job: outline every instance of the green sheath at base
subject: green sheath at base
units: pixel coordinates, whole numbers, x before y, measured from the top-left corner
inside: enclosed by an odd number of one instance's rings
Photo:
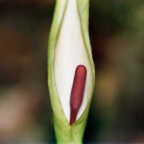
[[[57,143],[66,144],[72,144],[70,143],[77,144],[81,144],[82,142],[84,132],[86,124],[88,114],[91,101],[94,87],[95,83],[95,70],[92,58],[90,42],[89,38],[88,25],[89,5],[89,0],[76,0],[79,17],[81,27],[81,31],[86,53],[87,53],[87,57],[90,67],[90,73],[92,77],[92,85],[91,85],[89,90],[91,94],[88,96],[88,100],[87,105],[83,113],[77,121],[71,126],[70,127],[69,123],[66,118],[62,107],[57,89],[55,80],[54,69],[55,56],[56,46],[60,31],[63,21],[67,6],[69,0],[56,0],[56,4],[53,21],[48,43],[48,85],[51,103],[53,111],[54,121],[54,127],[56,135]]]

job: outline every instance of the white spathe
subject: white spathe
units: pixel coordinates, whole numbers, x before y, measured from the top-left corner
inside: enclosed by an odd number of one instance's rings
[[[91,69],[90,65],[89,64],[88,56],[86,50],[82,34],[80,20],[77,7],[77,3],[76,0],[68,0],[68,4],[67,5],[66,10],[59,33],[58,39],[56,45],[55,53],[54,70],[55,80],[58,93],[63,109],[63,110],[68,121],[69,123],[70,119],[70,97],[73,81],[75,70],[77,66],[82,64],[83,65],[87,68],[87,76],[85,88],[84,97],[83,101],[77,116],[77,120],[79,118],[85,109],[88,101],[88,96],[92,94],[89,90],[89,88],[92,84],[92,77],[90,73]]]

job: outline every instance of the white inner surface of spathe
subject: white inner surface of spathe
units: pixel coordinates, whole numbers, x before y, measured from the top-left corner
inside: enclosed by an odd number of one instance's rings
[[[92,79],[90,73],[90,68],[87,55],[86,50],[83,39],[81,30],[80,21],[77,8],[76,0],[68,0],[68,3],[64,17],[56,45],[55,58],[54,66],[54,70],[56,85],[58,93],[63,109],[63,110],[68,121],[69,123],[70,119],[70,97],[73,80],[76,67],[81,64],[86,66],[87,70],[87,76],[85,88],[84,97],[83,101],[77,116],[77,120],[79,118],[85,109],[88,101],[89,91],[89,86],[91,85]]]

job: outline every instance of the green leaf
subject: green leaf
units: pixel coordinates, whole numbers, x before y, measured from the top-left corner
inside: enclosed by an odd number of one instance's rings
[[[74,4],[74,0],[57,0],[56,3],[55,11],[49,39],[48,46],[48,84],[51,102],[52,107],[54,116],[54,125],[57,141],[59,143],[82,143],[83,134],[85,129],[86,123],[92,96],[95,82],[95,71],[93,62],[92,58],[90,42],[89,37],[88,26],[89,0],[75,0],[76,4]],[[82,105],[76,122],[71,126],[69,124],[69,114],[70,112],[69,103],[70,94],[66,95],[70,92],[69,88],[70,86],[66,88],[69,83],[71,83],[74,74],[73,70],[78,63],[86,65],[88,74],[85,90],[84,101]],[[63,92],[67,92],[65,96],[63,96]],[[70,77],[70,79],[67,80],[67,77]],[[62,84],[62,88],[66,89],[60,89]],[[74,12],[77,16],[73,15]],[[63,70],[65,73],[62,74]],[[77,52],[74,54],[75,50]],[[65,78],[66,80],[61,79]],[[72,28],[73,30],[69,29]]]

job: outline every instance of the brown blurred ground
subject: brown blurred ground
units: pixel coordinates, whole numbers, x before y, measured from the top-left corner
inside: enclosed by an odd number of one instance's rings
[[[34,0],[33,1],[27,0],[19,0],[15,1],[0,1],[0,143],[17,143],[44,143],[51,140],[52,126],[52,120],[51,109],[48,95],[47,84],[47,43],[48,35],[51,23],[53,13],[54,3],[55,2],[42,0],[38,1]]]
[[[144,143],[144,90],[143,86],[144,82],[144,40],[144,4],[143,0],[96,0],[90,0],[90,34],[94,60],[96,67],[96,86],[85,134],[84,139],[84,143],[107,143],[105,142],[114,143],[137,143],[139,142]],[[0,143],[46,143],[55,142],[53,131],[53,126],[52,113],[49,100],[47,86],[47,41],[53,14],[55,1],[51,0],[2,0],[0,3]]]

